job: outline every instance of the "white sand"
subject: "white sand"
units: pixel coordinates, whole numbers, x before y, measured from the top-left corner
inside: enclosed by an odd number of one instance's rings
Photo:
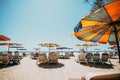
[[[79,79],[84,75],[89,72],[97,72],[104,71],[102,72],[106,71],[115,70],[120,70],[120,64],[118,63],[118,59],[111,59],[112,64],[114,65],[113,68],[111,68],[107,66],[101,66],[97,64],[96,65],[90,64],[89,65],[85,64],[76,63],[75,61],[77,57],[77,55],[74,57],[70,57],[70,59],[60,59],[58,60],[59,64],[44,65],[38,66],[36,64],[36,60],[31,59],[29,55],[21,60],[21,64],[0,69],[0,80],[65,80],[74,79],[78,80]]]

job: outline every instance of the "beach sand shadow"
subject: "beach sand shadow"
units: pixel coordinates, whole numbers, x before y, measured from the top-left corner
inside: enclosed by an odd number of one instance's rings
[[[56,68],[60,68],[64,66],[64,64],[60,63],[52,63],[50,64],[39,64],[38,67],[48,69]]]
[[[4,64],[0,64],[0,69],[5,68],[11,67],[19,65],[20,64],[10,64],[6,65]]]
[[[95,64],[91,63],[85,64],[87,63],[79,63],[82,65],[92,67],[105,69],[113,69],[115,67],[112,67],[116,65],[105,63],[106,64],[97,63]]]

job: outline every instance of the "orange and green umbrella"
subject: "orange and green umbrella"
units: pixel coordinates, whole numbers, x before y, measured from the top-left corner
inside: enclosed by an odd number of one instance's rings
[[[88,15],[81,19],[77,26],[75,27],[74,31],[75,31],[74,35],[77,39],[87,41],[89,41],[103,43],[117,44],[119,56],[119,63],[120,61],[120,51],[119,47],[120,33],[120,0],[116,0],[112,2],[107,4],[100,8],[94,11]]]

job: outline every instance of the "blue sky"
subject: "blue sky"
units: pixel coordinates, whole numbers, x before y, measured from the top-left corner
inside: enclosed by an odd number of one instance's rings
[[[76,39],[76,38],[71,36],[71,35],[73,32],[74,28],[80,20],[84,15],[89,14],[91,7],[90,5],[84,2],[84,0],[0,0],[0,34],[6,35],[7,36],[11,38],[11,42],[15,42],[23,44],[25,47],[31,50],[32,50],[33,47],[38,47],[38,44],[41,43],[47,42],[56,43],[62,46],[72,47],[76,48],[76,44],[80,43],[82,42]]]

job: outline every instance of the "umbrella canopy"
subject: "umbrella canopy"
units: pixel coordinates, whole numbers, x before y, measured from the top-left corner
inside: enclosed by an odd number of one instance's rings
[[[97,46],[97,44],[94,44],[87,43],[83,44],[78,44],[75,46]]]
[[[42,47],[59,47],[59,45],[55,43],[40,43],[39,45]]]
[[[28,50],[24,48],[23,48],[19,48],[16,50]]]
[[[68,49],[69,50],[74,48],[62,47],[57,47],[56,50],[61,50],[61,53],[63,49]]]
[[[39,45],[42,47],[48,47],[49,49],[49,53],[50,51],[51,46],[52,48],[59,47],[59,45],[55,43],[50,43],[46,42],[48,43],[40,43]]]
[[[86,43],[82,44],[83,43],[79,44],[76,44],[76,46],[85,46],[86,48],[86,53],[87,51],[87,47],[93,46],[97,46],[97,44],[93,43]]]
[[[57,50],[60,49],[68,49],[68,47],[60,47],[56,48]]]
[[[120,9],[119,4],[120,6],[120,0],[115,0],[115,1],[105,5],[103,7],[96,10],[91,13],[87,16],[82,19],[81,20],[75,28],[74,31],[75,31],[74,36],[76,36],[79,40],[90,41],[102,43],[104,43],[117,44],[119,56],[119,63],[120,61],[120,52],[119,48],[120,32]]]
[[[11,39],[3,35],[0,35],[0,41],[7,41]]]
[[[8,46],[8,50],[9,52],[9,48],[21,48],[22,44],[16,43],[0,43],[0,46]]]
[[[16,43],[0,43],[1,46],[5,46],[16,47],[22,46],[22,44]]]

